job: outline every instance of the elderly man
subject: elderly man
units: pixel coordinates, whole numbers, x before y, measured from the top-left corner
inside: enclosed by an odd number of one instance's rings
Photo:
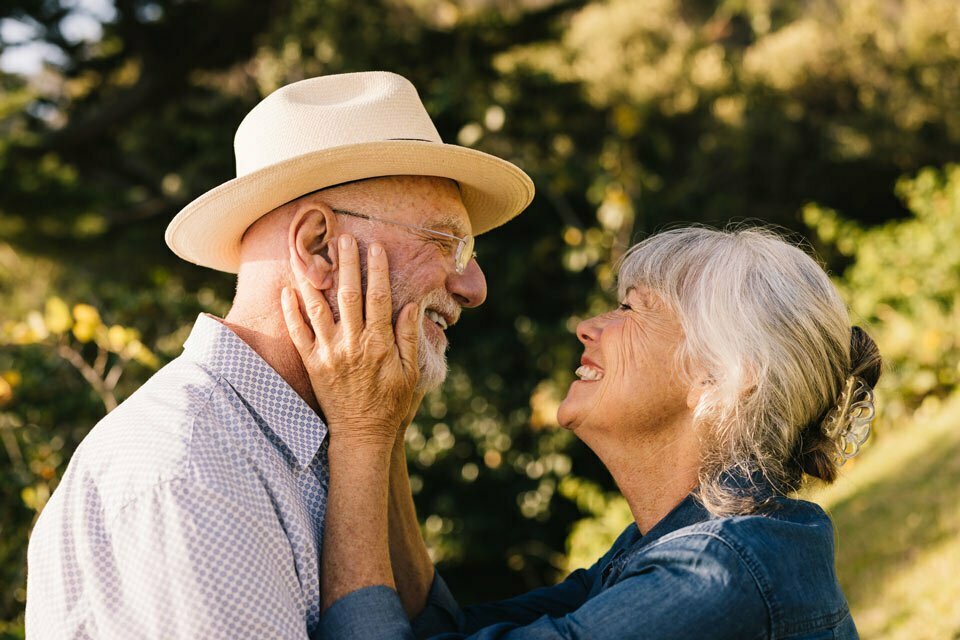
[[[529,204],[534,190],[528,177],[512,164],[474,150],[443,144],[412,85],[394,73],[370,72],[308,79],[280,89],[258,104],[241,123],[235,141],[238,177],[204,194],[175,216],[165,238],[174,252],[195,264],[239,274],[235,302],[224,320],[201,314],[182,353],[93,429],[77,451],[61,483],[37,523],[30,543],[26,625],[30,638],[293,638],[313,636],[320,616],[319,569],[327,486],[325,424],[302,362],[286,331],[279,299],[283,287],[294,285],[294,269],[325,294],[335,311],[339,238],[349,235],[365,246],[375,241],[389,256],[395,309],[417,302],[423,313],[419,348],[422,391],[440,384],[446,374],[444,329],[458,320],[461,308],[479,306],[487,296],[484,276],[473,257],[473,236],[509,221]],[[405,594],[411,613],[422,605],[429,576],[414,575]]]

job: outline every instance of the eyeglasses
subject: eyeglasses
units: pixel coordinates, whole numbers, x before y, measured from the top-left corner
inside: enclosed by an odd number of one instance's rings
[[[462,237],[419,226],[397,221],[384,219],[366,214],[335,208],[331,210],[337,214],[345,215],[372,221],[380,222],[422,231],[437,236],[457,241],[458,245],[454,253],[455,270],[457,274],[462,275],[470,261],[476,257],[475,249],[475,238],[469,234]]]

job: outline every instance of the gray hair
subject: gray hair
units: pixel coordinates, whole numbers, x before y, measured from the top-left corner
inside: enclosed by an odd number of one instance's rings
[[[840,463],[835,442],[822,424],[838,402],[849,377],[870,364],[869,387],[879,378],[879,354],[873,341],[861,330],[852,337],[865,339],[851,366],[851,329],[845,304],[823,269],[805,252],[768,228],[742,228],[726,231],[697,227],[673,229],[653,236],[632,247],[622,259],[618,279],[621,299],[630,288],[642,285],[658,295],[678,316],[684,335],[676,364],[692,384],[693,369],[706,374],[708,384],[693,415],[701,444],[698,496],[708,510],[717,515],[753,512],[765,505],[772,496],[760,489],[765,484],[781,495],[799,489],[805,472],[831,483]],[[760,474],[767,482],[755,482]]]

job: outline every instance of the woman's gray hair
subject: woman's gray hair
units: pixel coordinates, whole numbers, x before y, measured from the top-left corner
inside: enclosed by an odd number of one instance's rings
[[[839,400],[848,379],[867,367],[870,388],[879,376],[879,355],[872,340],[862,331],[852,337],[868,340],[851,362],[851,329],[845,304],[823,269],[809,255],[768,228],[743,228],[726,231],[695,227],[674,229],[653,236],[632,247],[621,260],[618,280],[621,299],[631,287],[643,286],[659,296],[678,315],[684,335],[676,362],[691,384],[707,383],[693,417],[702,443],[698,496],[708,510],[718,515],[745,513],[761,508],[772,496],[759,488],[769,484],[780,495],[799,489],[804,473],[832,482],[840,462],[833,434],[826,433],[823,424]],[[758,475],[767,480],[758,484]]]

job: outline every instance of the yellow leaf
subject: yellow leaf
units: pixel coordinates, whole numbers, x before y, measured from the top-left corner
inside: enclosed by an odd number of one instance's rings
[[[128,334],[124,327],[118,325],[114,325],[109,328],[107,335],[108,349],[117,353],[121,352],[128,343]]]
[[[102,325],[101,319],[98,311],[90,305],[84,304],[74,305],[73,314],[76,323],[73,327],[73,333],[77,340],[84,343],[89,342],[97,336],[97,331]]]
[[[6,339],[10,344],[21,345],[33,344],[39,341],[39,337],[37,337],[27,323],[20,322],[5,326]]]
[[[4,377],[0,377],[0,407],[6,405],[13,398],[13,391],[12,386]]]
[[[86,323],[94,325],[98,325],[102,322],[98,310],[89,304],[76,304],[73,309],[73,314],[77,323]]]
[[[135,348],[132,354],[133,359],[142,364],[155,370],[160,364],[159,359],[146,347],[138,341],[137,341],[130,344],[131,348]]]
[[[21,492],[21,497],[24,504],[29,508],[37,512],[41,511],[49,499],[50,495],[49,487],[45,484],[37,484],[37,485],[25,487]]]
[[[87,323],[78,323],[73,327],[72,331],[77,340],[84,343],[89,342],[95,337],[97,326]]]
[[[26,323],[32,335],[36,337],[35,341],[40,341],[46,338],[50,334],[42,316],[38,311],[32,311],[28,313]]]
[[[44,319],[47,328],[51,333],[58,334],[62,334],[70,329],[73,323],[73,319],[71,315],[70,310],[66,303],[58,297],[51,297],[46,301]]]

